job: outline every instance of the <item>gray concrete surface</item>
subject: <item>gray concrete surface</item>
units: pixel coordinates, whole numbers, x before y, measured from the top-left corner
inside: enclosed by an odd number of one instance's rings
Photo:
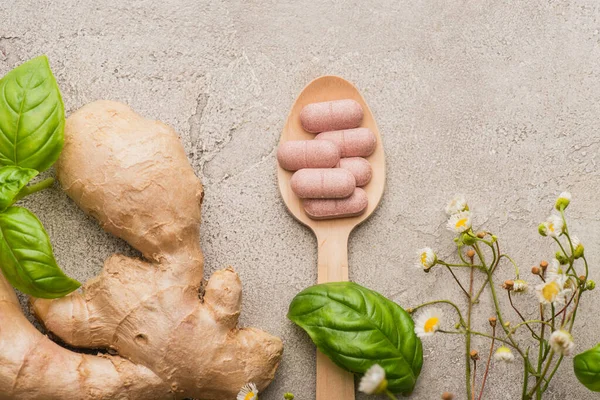
[[[292,296],[316,280],[316,245],[312,234],[288,216],[277,191],[274,151],[289,108],[304,85],[319,75],[338,74],[357,84],[371,106],[382,133],[387,156],[388,184],[381,206],[371,219],[355,231],[350,241],[350,271],[352,280],[377,290],[406,307],[437,298],[461,298],[443,270],[426,275],[413,267],[416,249],[428,244],[444,255],[450,254],[452,235],[445,230],[444,204],[457,191],[467,196],[476,215],[475,222],[497,233],[504,247],[525,270],[542,258],[550,258],[554,251],[549,241],[536,236],[536,226],[548,213],[558,192],[569,189],[575,197],[569,210],[573,229],[583,241],[592,266],[592,278],[600,279],[596,268],[600,257],[599,175],[600,125],[600,4],[595,1],[303,1],[208,1],[174,0],[102,1],[94,0],[0,0],[0,74],[41,52],[49,55],[69,112],[97,98],[125,101],[141,113],[170,123],[180,133],[193,166],[205,184],[203,241],[208,273],[230,264],[236,267],[244,282],[243,324],[261,327],[285,339],[285,356],[275,381],[260,399],[280,400],[284,391],[293,391],[299,399],[314,399],[315,351],[307,336],[284,318]],[[26,200],[48,229],[61,265],[70,274],[84,281],[98,273],[105,258],[113,252],[131,252],[124,243],[103,232],[57,188]],[[425,367],[413,399],[437,399],[445,389],[464,399],[462,341],[457,337],[438,336],[425,342]],[[597,292],[585,300],[576,330],[577,346],[582,350],[600,342]],[[521,365],[492,370],[487,399],[519,399]],[[598,399],[578,384],[567,360],[548,392],[548,399]],[[489,297],[485,294],[475,322],[483,330],[491,311]],[[510,267],[503,264],[499,279],[511,278]],[[485,353],[488,343],[476,339],[475,346]],[[521,300],[532,313],[535,299]]]

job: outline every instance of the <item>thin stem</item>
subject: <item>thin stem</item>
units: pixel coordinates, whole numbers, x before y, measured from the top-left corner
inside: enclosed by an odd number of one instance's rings
[[[473,369],[472,384],[471,388],[472,396],[468,398],[470,398],[473,400],[475,400],[475,386],[477,367],[477,360],[473,360]]]
[[[488,276],[490,283],[490,287],[498,320],[514,348],[518,351],[522,358],[527,359],[525,355],[516,342],[512,337],[510,332],[508,328],[504,323],[504,321],[497,297],[496,290],[493,283],[493,279],[490,271],[488,271]],[[533,371],[532,365],[529,365],[532,370]]]
[[[386,389],[384,393],[389,399],[393,400],[397,400],[397,397],[393,395],[393,393]]]
[[[524,362],[524,368],[523,366],[524,372],[523,382],[522,395],[522,400],[526,399],[527,391],[528,387],[529,373],[529,369],[527,365],[528,362],[526,357],[523,362]],[[529,349],[527,349],[526,356],[527,358],[529,354]]]
[[[445,334],[451,334],[464,335],[467,333],[464,331],[454,331],[438,330],[437,332]],[[491,339],[493,338],[491,335],[483,333],[476,331],[471,331],[471,335],[479,336]],[[506,339],[502,338],[496,336],[495,339],[496,340],[501,342],[516,349],[512,343]]]
[[[458,279],[450,267],[446,265],[446,267],[453,277],[454,279],[468,299],[470,299],[470,295],[469,294]]]
[[[474,399],[474,383],[475,375],[473,375],[473,386],[472,388],[470,380],[471,376],[470,354],[471,350],[471,324],[473,303],[471,300],[473,294],[474,274],[474,268],[471,268],[470,272],[468,308],[466,333],[465,336],[466,340],[465,341],[466,364],[465,369],[467,392],[467,399]],[[475,367],[476,369],[476,362]]]
[[[512,258],[506,254],[501,254],[499,258],[501,258],[503,257],[508,259],[513,265],[515,269],[516,278],[519,278],[519,270],[518,266]]]
[[[519,327],[533,323],[538,323],[550,326],[551,328],[551,324],[549,322],[542,320],[527,320],[515,325],[512,329],[512,333],[516,332],[516,331]],[[539,338],[539,336],[537,335],[535,336]]]
[[[537,380],[536,385],[530,390],[529,395],[532,396],[539,388],[543,381],[543,377],[545,376],[549,369],[551,363],[555,354],[553,350],[552,350],[549,356],[549,359],[545,366],[543,371],[540,376]]]
[[[454,308],[458,315],[462,326],[465,326],[465,322],[461,312],[459,308],[452,302],[448,300],[434,300],[436,301],[432,301],[424,303],[418,306],[412,308],[410,313],[412,314],[417,310],[423,307],[424,307],[435,304],[443,303],[451,305]]]
[[[17,195],[14,200],[12,204],[13,204],[25,197],[29,195],[47,188],[51,187],[54,183],[54,178],[48,178],[36,183],[29,186],[24,187]]]
[[[546,385],[545,383],[543,390],[542,388],[542,392],[545,392],[547,389],[551,381],[558,369],[562,362],[565,356],[561,355],[555,366],[553,370],[549,376],[546,380]]]
[[[512,299],[511,290],[507,290],[509,301],[512,307],[524,323],[526,320],[521,313],[514,304]],[[533,337],[539,340],[539,337],[527,323],[525,323],[525,324],[531,333]]]
[[[495,342],[495,337],[496,327],[494,324],[492,327],[492,337],[493,335],[492,341],[490,347],[489,357],[488,358],[484,375],[480,392],[478,399],[481,400],[483,397],[483,395],[487,378],[489,373],[489,369],[493,353]]]

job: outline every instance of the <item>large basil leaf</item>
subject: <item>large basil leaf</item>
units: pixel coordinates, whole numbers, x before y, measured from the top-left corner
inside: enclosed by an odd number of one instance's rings
[[[12,205],[16,197],[24,186],[34,177],[39,173],[36,170],[28,169],[12,166],[7,166],[0,169],[0,211],[1,211]]]
[[[338,366],[355,373],[363,373],[374,364],[379,364],[385,369],[389,385],[388,389],[395,393],[412,393],[421,369],[423,360],[421,340],[415,335],[413,321],[407,312],[395,303],[387,299],[378,293],[351,282],[336,282],[312,286],[299,293],[293,300],[289,309],[288,318],[306,331],[321,352],[328,356]]]
[[[596,392],[600,392],[600,343],[597,346],[589,350],[574,357],[574,366],[575,374],[580,382],[590,390]]]
[[[58,158],[63,146],[64,138],[64,108],[60,92],[46,57],[40,56],[29,61],[12,70],[0,80],[0,165],[14,165],[41,171],[48,169]]]
[[[80,283],[66,276],[58,266],[54,258],[49,238],[40,221],[29,211],[20,207],[10,207],[0,214],[0,267],[7,280],[16,288],[29,295],[42,298],[56,298],[61,297],[77,289]]]

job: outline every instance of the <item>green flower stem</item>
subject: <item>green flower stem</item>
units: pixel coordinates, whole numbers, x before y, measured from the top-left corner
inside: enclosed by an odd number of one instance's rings
[[[470,265],[468,264],[458,264],[448,263],[442,260],[437,260],[437,264],[446,265],[444,266],[453,267],[470,267]]]
[[[522,400],[526,399],[528,387],[529,375],[528,361],[529,351],[529,347],[526,352],[526,357],[528,358],[523,359],[523,361],[524,367],[523,365],[524,373],[523,379],[522,396]]]
[[[518,328],[524,325],[530,325],[528,324],[538,323],[547,325],[551,327],[552,326],[549,322],[542,320],[526,320],[514,326],[511,331],[514,334]]]
[[[473,293],[474,277],[474,273],[475,269],[471,267],[470,274],[470,280],[468,296],[468,303],[467,324],[465,336],[465,349],[466,361],[465,372],[467,391],[467,399],[469,400],[473,399],[473,391],[471,383],[471,358],[470,354],[471,350],[471,324],[473,304],[472,299]],[[481,263],[485,266],[484,260],[480,256]],[[473,375],[473,380],[475,377]]]
[[[555,366],[553,370],[546,380],[546,384],[544,386],[542,390],[542,392],[545,392],[558,369],[562,362],[565,356],[561,355]]]
[[[451,305],[456,311],[458,315],[460,320],[460,324],[466,327],[464,319],[460,310],[456,304],[448,300],[436,300],[434,301],[427,302],[417,306],[410,309],[410,314],[412,314],[419,309],[430,305],[443,303]]]
[[[565,256],[565,257],[570,258],[569,254],[566,252],[563,246],[558,238],[554,237],[552,237],[553,239],[558,245]]]
[[[512,258],[506,254],[501,254],[500,257],[501,258],[503,257],[508,259],[513,265],[515,268],[515,272],[517,280],[518,279],[520,274],[518,266]]]
[[[536,385],[541,384],[542,378],[542,366],[545,359],[544,348],[545,340],[544,342],[545,330],[546,324],[541,324],[540,331],[539,339],[538,359],[537,371],[538,375],[536,379]],[[544,321],[545,317],[545,308],[543,304],[540,304],[540,313],[541,321]],[[528,398],[532,398],[532,394],[536,391],[534,390]]]
[[[466,334],[466,331],[454,331],[438,330],[437,332],[445,334],[449,334],[464,335]],[[491,335],[476,331],[470,330],[472,331],[470,331],[472,335],[479,336],[491,339],[493,338]],[[503,343],[507,345],[516,349],[510,341],[506,339],[497,337],[494,339]]]
[[[15,198],[13,204],[25,197],[36,192],[43,190],[50,187],[54,184],[54,178],[48,178],[36,183],[29,186],[24,187],[18,194]]]
[[[584,254],[582,257],[582,258],[584,262],[585,270],[585,276],[587,282],[587,280],[589,275],[589,271],[587,259],[586,258]]]
[[[544,377],[547,373],[549,369],[555,354],[553,350],[550,353],[548,361],[545,366],[543,371],[542,371],[541,375],[537,380],[536,385],[530,390],[528,394],[529,398],[532,398],[533,394],[537,392],[537,394],[536,398],[541,399],[541,390],[539,390],[541,385],[544,380]]]
[[[574,248],[572,243],[571,238],[569,234],[568,227],[565,216],[564,209],[565,208],[561,208],[560,213],[563,221],[564,227],[565,232],[564,232],[566,237],[567,237],[570,247],[571,251],[571,255],[575,254],[574,253]],[[572,260],[571,263],[572,265]]]
[[[384,393],[389,399],[393,400],[397,400],[397,398],[393,393],[386,389]]]
[[[506,335],[515,349],[517,350],[523,359],[528,360],[527,356],[525,354],[518,345],[512,336],[508,328],[505,324],[504,321],[498,300],[496,290],[493,283],[493,278],[491,272],[492,271],[488,271],[488,279],[490,283],[490,287],[495,309],[498,319],[498,321],[504,330]],[[528,361],[527,363],[531,369],[531,371],[535,371]]]

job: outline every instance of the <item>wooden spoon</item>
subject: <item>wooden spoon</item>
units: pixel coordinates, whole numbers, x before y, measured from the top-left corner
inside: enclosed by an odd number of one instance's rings
[[[291,140],[312,140],[316,135],[304,131],[301,125],[299,116],[303,107],[311,103],[343,99],[353,99],[360,103],[364,111],[364,116],[361,126],[370,128],[378,138],[375,152],[367,158],[373,169],[372,180],[363,188],[368,196],[368,208],[361,216],[324,220],[311,220],[305,212],[301,200],[292,191],[290,185],[291,173],[278,166],[278,181],[281,194],[288,209],[294,217],[313,231],[316,236],[318,244],[318,283],[348,281],[348,238],[353,229],[369,217],[378,205],[383,194],[385,183],[385,161],[382,141],[375,121],[367,104],[357,89],[349,82],[337,76],[323,76],[314,80],[305,87],[293,105],[289,114],[280,139],[280,145]],[[317,351],[317,377],[316,400],[351,400],[355,399],[353,375],[336,366],[330,359]]]

